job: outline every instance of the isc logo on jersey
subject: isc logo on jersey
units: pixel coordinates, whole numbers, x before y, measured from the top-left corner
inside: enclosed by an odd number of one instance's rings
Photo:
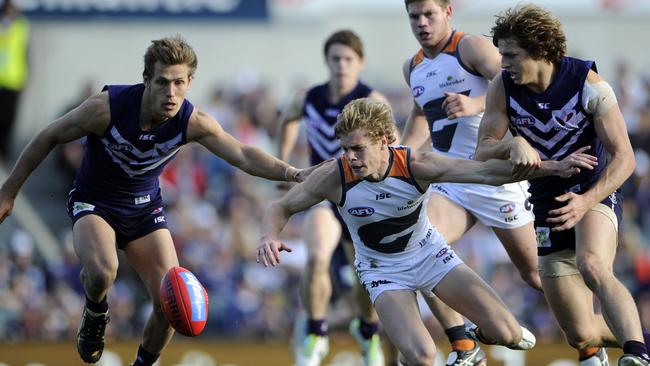
[[[354,216],[359,217],[366,217],[371,215],[375,213],[375,210],[371,207],[355,207],[348,209],[348,213]]]

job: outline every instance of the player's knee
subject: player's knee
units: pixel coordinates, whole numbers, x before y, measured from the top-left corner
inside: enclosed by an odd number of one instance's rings
[[[309,256],[307,263],[308,267],[307,266],[308,270],[315,272],[329,271],[330,264],[331,260],[331,257],[322,254],[317,252]]]
[[[430,366],[434,364],[435,360],[435,350],[424,349],[410,349],[403,352],[400,358],[402,363],[406,365],[423,366]]]
[[[612,276],[611,267],[594,256],[586,256],[577,259],[577,267],[588,287],[592,289],[599,287],[604,282],[608,280],[608,278]]]
[[[593,346],[596,342],[593,334],[590,330],[584,329],[573,329],[568,331],[565,331],[565,335],[570,346],[576,349],[582,349]]]
[[[113,283],[117,275],[117,266],[112,266],[108,264],[97,264],[99,265],[88,266],[83,268],[81,272],[81,279],[84,284],[92,286],[93,288],[104,289],[109,288]]]
[[[520,276],[524,282],[530,286],[531,287],[539,291],[542,291],[541,280],[539,274],[537,270],[532,270],[534,271],[522,271],[520,272]]]

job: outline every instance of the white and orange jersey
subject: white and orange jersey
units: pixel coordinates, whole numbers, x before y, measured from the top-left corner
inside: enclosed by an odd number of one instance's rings
[[[472,159],[476,148],[478,131],[482,113],[472,116],[449,120],[445,111],[442,107],[446,92],[458,93],[473,97],[484,95],[487,91],[488,80],[462,63],[459,54],[458,45],[465,33],[454,31],[444,49],[435,57],[430,59],[425,56],[424,52],[421,48],[411,60],[409,77],[412,94],[416,102],[423,111],[429,126],[433,150],[445,156],[466,159]]]
[[[410,149],[406,147],[389,147],[390,155],[389,167],[385,176],[381,181],[373,182],[356,178],[352,171],[348,160],[344,157],[338,159],[342,185],[342,197],[338,205],[338,209],[351,234],[355,248],[357,259],[380,260],[384,263],[393,261],[397,262],[409,257],[422,247],[438,237],[442,240],[439,233],[432,227],[427,215],[428,196],[426,187],[419,187],[410,171]]]

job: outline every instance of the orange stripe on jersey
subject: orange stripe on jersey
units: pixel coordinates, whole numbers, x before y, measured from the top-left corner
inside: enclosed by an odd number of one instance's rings
[[[447,45],[442,51],[442,53],[450,53],[452,54],[457,52],[458,43],[462,38],[465,34],[463,32],[455,31],[452,35],[451,39]]]
[[[405,148],[390,148],[393,153],[393,161],[389,172],[388,177],[403,177],[409,179],[411,178],[408,168],[408,164],[407,157],[408,150]]]
[[[344,157],[339,158],[341,159],[343,169],[344,177],[344,184],[346,184],[354,182],[358,180],[359,180],[354,174],[351,167],[350,167],[348,159]]]
[[[410,70],[412,70],[420,63],[424,60],[424,53],[423,49],[420,49],[413,57],[411,61],[410,68]]]

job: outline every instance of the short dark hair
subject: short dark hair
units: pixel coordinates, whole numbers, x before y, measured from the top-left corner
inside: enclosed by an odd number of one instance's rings
[[[341,30],[336,32],[329,36],[324,45],[324,49],[323,49],[325,57],[327,58],[329,49],[333,44],[341,44],[349,47],[353,49],[358,56],[363,59],[364,58],[363,45],[361,40],[357,34],[350,30]]]
[[[498,47],[498,41],[510,38],[514,39],[518,44],[522,48],[534,59],[539,60],[545,60],[555,64],[559,64],[566,53],[566,38],[561,26],[560,21],[548,11],[536,5],[528,4],[527,5],[510,8],[496,16],[495,24],[491,30],[494,45]]]
[[[189,76],[193,75],[196,70],[198,62],[197,56],[192,48],[179,34],[173,37],[168,37],[157,40],[152,40],[152,44],[148,48],[144,56],[145,67],[142,75],[148,77],[153,77],[155,63],[158,61],[166,65],[175,65],[186,64],[189,69]]]

